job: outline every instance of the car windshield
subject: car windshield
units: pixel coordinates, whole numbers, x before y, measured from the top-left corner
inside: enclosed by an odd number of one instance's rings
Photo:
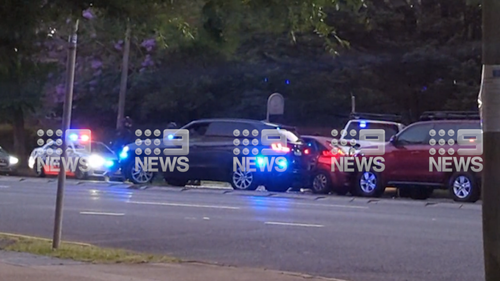
[[[367,129],[379,129],[384,130],[385,134],[385,142],[389,141],[392,136],[397,134],[399,130],[397,125],[389,123],[380,123],[370,122],[356,121],[354,122],[350,122],[346,132],[346,135],[341,138],[346,139],[352,139],[359,140],[360,136],[360,130]],[[371,140],[369,136],[367,141],[376,141],[375,139]],[[353,131],[357,133],[354,136],[350,133]]]
[[[91,148],[91,152],[94,153],[111,153],[113,152],[104,145],[104,144],[96,142],[92,142]]]

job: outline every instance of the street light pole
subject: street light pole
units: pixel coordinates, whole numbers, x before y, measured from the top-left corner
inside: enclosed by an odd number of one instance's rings
[[[481,86],[479,97],[479,105],[481,113],[483,130],[483,148],[484,165],[482,185],[482,196],[483,204],[482,208],[483,224],[483,234],[485,270],[485,281],[500,281],[500,174],[497,169],[500,165],[500,115],[500,17],[500,1],[496,0],[482,0],[483,32],[482,38],[483,66]]]
[[[66,131],[70,128],[73,93],[76,59],[77,39],[77,35],[79,20],[77,19],[74,25],[72,33],[68,41],[68,53],[67,68],[66,89],[63,113],[62,129],[63,133],[62,138],[62,149],[61,160],[66,159],[67,153]],[[62,232],[63,207],[64,191],[66,176],[65,165],[66,161],[59,165],[60,170],[58,175],[56,203],[54,227],[53,240],[52,249],[58,249],[60,245]]]

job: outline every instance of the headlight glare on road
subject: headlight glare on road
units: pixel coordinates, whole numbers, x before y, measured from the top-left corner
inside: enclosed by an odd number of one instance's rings
[[[90,155],[88,164],[89,162],[90,167],[94,168],[98,168],[103,166],[105,163],[105,159],[98,155]]]
[[[19,161],[19,159],[15,157],[11,156],[9,156],[9,163],[10,165],[14,165],[18,163]]]

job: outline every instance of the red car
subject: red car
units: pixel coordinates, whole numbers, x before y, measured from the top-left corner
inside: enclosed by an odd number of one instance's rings
[[[340,195],[345,195],[350,191],[351,181],[349,178],[349,174],[343,172],[337,171],[332,172],[332,162],[334,158],[338,159],[345,156],[345,154],[342,149],[332,145],[332,137],[314,136],[301,136],[307,147],[304,153],[310,157],[310,187],[315,193],[326,194],[332,192],[332,191]]]
[[[448,189],[452,198],[456,201],[465,202],[474,202],[480,199],[482,164],[481,124],[477,113],[461,112],[427,112],[421,117],[423,121],[412,124],[391,138],[390,142],[384,144],[385,152],[382,156],[384,165],[383,169],[378,169],[371,168],[363,170],[358,169],[353,174],[354,182],[351,190],[351,194],[367,197],[378,197],[384,193],[386,186],[392,186],[398,188],[401,196],[417,199],[425,199],[429,197],[434,189]],[[371,156],[363,155],[363,149],[357,158],[366,158]],[[459,137],[459,130],[473,130],[461,132]],[[461,138],[461,144],[456,143]]]

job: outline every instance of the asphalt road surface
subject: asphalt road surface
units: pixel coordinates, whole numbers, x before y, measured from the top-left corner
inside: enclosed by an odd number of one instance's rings
[[[63,239],[146,252],[166,254],[186,259],[240,266],[261,267],[355,281],[459,281],[484,280],[480,204],[461,204],[436,201],[412,201],[384,199],[372,200],[343,197],[319,197],[311,195],[270,195],[264,192],[233,192],[225,190],[183,190],[178,188],[153,188],[145,190],[133,190],[123,184],[81,183],[69,180],[66,188]],[[52,238],[56,183],[45,179],[21,179],[13,177],[0,177],[0,231]]]

